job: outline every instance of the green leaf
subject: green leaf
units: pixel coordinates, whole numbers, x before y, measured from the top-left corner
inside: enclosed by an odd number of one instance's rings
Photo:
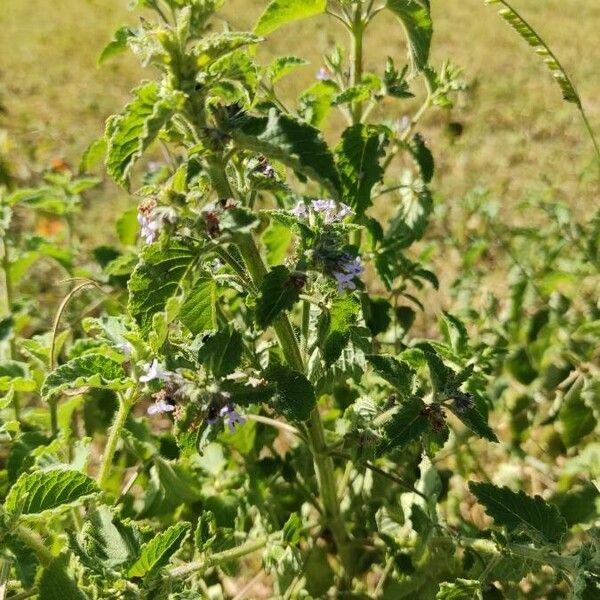
[[[176,104],[175,100],[162,95],[157,82],[151,82],[141,86],[135,90],[135,99],[125,108],[125,112],[108,120],[106,129],[107,149],[106,163],[108,172],[116,182],[125,187],[127,187],[131,170],[134,164],[148,147],[156,138],[162,128],[172,117]]]
[[[332,154],[318,129],[307,123],[296,119],[291,116],[278,113],[276,109],[272,109],[267,117],[256,117],[248,115],[239,127],[231,131],[231,135],[238,147],[262,154],[271,159],[276,160],[319,183],[327,189],[334,199],[339,199],[341,184]]]
[[[164,247],[159,243],[152,244],[144,247],[139,262],[128,283],[129,293],[129,311],[140,327],[143,333],[147,333],[151,328],[154,315],[164,310],[169,299],[176,295],[181,289],[181,284],[191,269],[200,253],[199,249],[178,240],[171,240],[169,246]]]
[[[400,361],[389,355],[367,355],[367,359],[376,372],[380,376],[396,389],[403,398],[408,398],[412,392],[415,375],[415,371],[406,363]]]
[[[381,181],[384,173],[379,161],[385,154],[385,149],[388,143],[389,133],[386,128],[372,125],[357,124],[346,129],[342,135],[342,139],[336,150],[336,159],[341,176],[344,201],[356,210],[358,215],[362,215],[372,205],[371,194],[374,185]]]
[[[254,29],[255,33],[259,35],[265,35],[270,33],[282,26],[291,22],[324,13],[326,9],[327,4],[326,0],[273,0],[264,11]]]
[[[310,64],[307,61],[301,58],[293,56],[284,56],[274,59],[267,69],[267,72],[273,84],[275,83],[299,67]]]
[[[24,588],[28,589],[33,587],[39,564],[37,557],[34,551],[15,535],[5,534],[3,541],[8,552],[14,567],[16,575]]]
[[[561,437],[567,448],[575,446],[587,435],[591,433],[596,429],[597,423],[593,410],[585,403],[582,393],[584,389],[585,380],[582,378],[578,378],[565,394],[559,409],[559,421],[561,425]]]
[[[488,425],[487,412],[484,401],[474,396],[472,406],[465,410],[458,410],[455,404],[450,403],[447,406],[467,427],[477,435],[490,441],[495,442],[499,441],[496,435]]]
[[[89,512],[81,533],[85,549],[89,555],[100,560],[108,568],[114,568],[137,556],[137,545],[131,534],[106,505],[99,505],[93,510]]]
[[[553,76],[562,90],[563,98],[567,101],[575,104],[581,109],[581,101],[577,92],[572,82],[555,55],[543,40],[518,12],[511,7],[509,3],[504,0],[485,0],[487,4],[500,4],[499,14],[539,56],[541,56]]]
[[[138,213],[137,208],[133,207],[122,213],[118,219],[115,226],[119,241],[126,246],[134,246],[138,237],[139,228],[138,219]]]
[[[45,471],[38,471],[23,474],[11,488],[5,500],[4,507],[7,512],[13,514],[31,515],[71,504],[100,491],[95,481],[83,473],[74,470],[62,469],[54,469]]]
[[[326,364],[330,366],[341,356],[342,352],[349,342],[352,328],[357,322],[360,312],[361,306],[359,300],[352,295],[336,296],[329,310],[327,332],[323,344],[323,356]]]
[[[43,569],[39,582],[39,600],[87,600],[89,597],[80,589],[78,585],[66,572],[66,560],[63,558],[57,558]]]
[[[186,294],[186,298],[180,310],[179,317],[183,324],[195,335],[204,331],[213,330],[216,326],[216,297],[217,287],[215,281],[207,278],[202,278],[196,281],[191,291]]]
[[[481,483],[469,482],[469,489],[485,507],[488,515],[492,517],[497,524],[505,527],[510,534],[517,534],[524,533],[539,543],[545,542],[551,544],[558,545],[567,531],[567,525],[557,506],[546,502],[540,496],[530,497],[522,491],[514,492],[506,487],[498,487],[488,483]]]
[[[220,33],[210,34],[202,38],[196,46],[194,50],[197,58],[197,65],[200,69],[204,69],[210,64],[237,50],[246,46],[261,42],[261,37],[248,32],[234,31]]]
[[[284,266],[280,265],[273,268],[265,277],[261,285],[260,292],[256,302],[256,321],[260,328],[264,329],[270,325],[283,311],[291,310],[295,304],[299,299],[300,290],[304,280],[302,276],[296,276],[292,273]]]
[[[224,211],[221,217],[219,224],[221,231],[236,234],[243,234],[250,233],[260,225],[260,220],[256,213],[245,207],[232,207]]]
[[[421,70],[427,65],[432,37],[433,31],[433,27],[428,0],[387,0],[386,7],[396,15],[404,28],[408,43],[409,57],[414,68]]]
[[[31,378],[28,365],[23,362],[9,360],[4,362],[0,363],[0,391],[7,391],[12,388],[15,392],[22,391],[27,392],[34,391],[37,387],[35,380]]]
[[[430,429],[429,421],[424,413],[425,405],[421,399],[417,398],[413,398],[401,406],[384,428],[386,439],[382,449],[384,451],[405,446],[416,440],[424,433]]]
[[[135,35],[128,26],[122,26],[115,33],[113,39],[102,51],[98,59],[98,64],[101,65],[107,60],[120,53],[126,50],[129,39]]]
[[[307,378],[301,373],[293,370],[284,365],[271,365],[263,374],[264,378],[276,385],[276,392],[272,402],[276,411],[291,421],[306,421],[315,407],[317,400],[313,386]]]
[[[433,156],[426,144],[421,134],[417,133],[408,145],[408,147],[420,170],[422,179],[425,183],[429,183],[433,177],[435,165]]]
[[[458,579],[453,582],[443,582],[440,584],[440,588],[436,596],[436,600],[481,600],[482,596],[481,591],[481,585],[479,580]]]
[[[282,263],[287,256],[287,252],[293,238],[293,234],[290,228],[274,221],[265,232],[262,237],[266,250],[267,261],[269,265],[277,265]]]
[[[139,559],[129,568],[128,577],[144,577],[150,573],[155,572],[167,564],[173,556],[181,547],[184,541],[191,529],[191,525],[187,522],[180,522],[170,527],[166,530],[158,534],[149,542],[142,547]]]
[[[86,387],[118,390],[127,387],[127,376],[121,364],[101,354],[91,352],[77,357],[70,361],[60,366],[46,377],[41,389],[42,398],[46,400],[66,390]]]
[[[230,325],[209,336],[197,353],[199,361],[213,373],[215,377],[223,377],[233,372],[239,365],[241,360],[243,349],[243,342],[241,333]]]

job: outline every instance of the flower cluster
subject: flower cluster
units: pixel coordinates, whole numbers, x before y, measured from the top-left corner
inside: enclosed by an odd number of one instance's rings
[[[177,221],[177,216],[174,210],[168,207],[159,207],[153,198],[142,203],[138,209],[138,222],[141,228],[140,234],[147,244],[152,243],[157,239],[158,235],[166,222],[173,224]]]
[[[353,213],[352,209],[344,203],[337,203],[331,199],[318,199],[311,202],[309,207],[304,201],[298,202],[296,206],[291,210],[291,214],[299,218],[309,218],[309,209],[321,216],[325,224],[329,224],[341,221]]]
[[[148,408],[147,413],[151,416],[174,411],[175,407],[174,403],[167,401],[175,395],[176,395],[179,385],[183,380],[178,374],[163,368],[156,358],[151,363],[147,363],[143,368],[144,372],[138,379],[140,383],[148,383],[152,381],[160,381],[165,383],[165,387],[157,393],[153,395],[155,402]]]

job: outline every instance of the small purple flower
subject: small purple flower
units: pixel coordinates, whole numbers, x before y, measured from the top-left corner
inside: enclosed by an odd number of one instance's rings
[[[162,414],[175,411],[175,406],[172,405],[163,400],[158,400],[148,407],[147,412],[148,415],[153,416],[158,414]]]
[[[315,78],[319,81],[327,81],[332,79],[332,75],[331,74],[325,67],[321,67],[317,73]]]
[[[160,227],[160,223],[156,220],[152,220],[147,216],[143,214],[138,214],[138,222],[140,225],[140,234],[141,236],[147,244],[153,243],[157,238]]]
[[[320,199],[312,202],[312,207],[315,212],[321,214],[325,223],[329,224],[342,221],[346,217],[353,213],[352,209],[344,203],[337,204],[333,199]]]
[[[342,293],[346,290],[352,290],[356,289],[356,284],[354,280],[362,274],[363,270],[360,257],[353,257],[349,254],[345,253],[342,259],[337,262],[335,269],[332,274],[338,285],[338,293]]]
[[[165,222],[173,224],[177,221],[177,214],[174,209],[167,207],[158,207],[154,200],[150,200],[141,204],[138,210],[138,222],[140,226],[140,234],[146,243],[153,243],[157,238]]]
[[[227,424],[230,432],[234,433],[237,425],[242,425],[246,423],[246,419],[239,414],[230,403],[221,409],[220,414],[221,418],[227,418]]]
[[[140,376],[139,379],[140,382],[145,383],[155,380],[167,381],[171,379],[172,373],[162,368],[156,358],[150,363],[146,364],[144,367],[145,375]]]
[[[294,208],[290,211],[292,215],[298,218],[307,218],[308,216],[308,209],[306,205],[303,201],[299,201]]]

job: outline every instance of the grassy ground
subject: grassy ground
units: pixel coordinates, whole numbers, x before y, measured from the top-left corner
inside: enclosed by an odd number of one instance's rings
[[[436,31],[433,53],[436,64],[448,57],[463,67],[473,89],[450,114],[431,115],[425,124],[439,165],[435,186],[442,196],[452,200],[475,186],[490,187],[508,206],[528,193],[552,189],[583,210],[597,202],[597,182],[591,174],[592,148],[574,107],[561,101],[560,90],[536,58],[483,0],[446,0],[433,3]],[[132,57],[123,56],[98,69],[95,60],[117,26],[136,17],[127,12],[127,0],[62,0],[60,7],[42,0],[4,0],[0,18],[0,96],[0,129],[6,129],[18,148],[24,148],[29,161],[40,171],[54,156],[76,161],[82,150],[101,133],[105,117],[121,107],[141,75]],[[600,3],[595,0],[513,0],[515,4],[554,48],[580,89],[593,126],[600,132],[600,81],[596,68],[600,60],[600,38],[596,35],[600,17]],[[307,56],[313,63],[302,75],[289,83],[289,95],[311,81],[320,63],[319,56],[333,41],[343,39],[343,32],[326,19],[317,19],[275,33],[269,43],[269,51]],[[367,58],[367,67],[380,67],[371,57],[375,51],[403,59],[405,53],[399,27],[386,18],[378,17]],[[265,4],[265,0],[231,0],[224,11],[237,27],[249,26]],[[464,126],[464,134],[455,144],[437,133],[446,121],[460,121]],[[398,117],[408,109],[398,105]],[[116,190],[107,187],[107,194],[117,194]]]

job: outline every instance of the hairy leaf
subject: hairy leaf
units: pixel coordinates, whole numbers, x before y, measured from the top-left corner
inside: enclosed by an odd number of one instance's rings
[[[318,129],[307,123],[286,115],[278,113],[276,109],[272,109],[267,117],[246,116],[240,127],[230,133],[238,146],[262,154],[271,159],[276,160],[323,185],[335,199],[339,199],[341,184],[332,154]]]
[[[323,345],[323,356],[326,364],[330,366],[341,356],[342,352],[349,342],[352,328],[356,323],[360,313],[360,303],[358,299],[351,295],[340,296],[335,298],[330,309],[327,332]]]
[[[273,268],[265,277],[261,285],[260,293],[257,299],[256,306],[256,320],[259,326],[264,329],[268,326],[285,310],[291,310],[296,302],[298,302],[301,285],[303,280],[297,280],[295,275],[290,272],[285,266],[280,265]]]
[[[106,163],[108,172],[116,182],[127,187],[131,170],[134,164],[148,147],[156,138],[162,128],[172,117],[176,104],[173,99],[161,96],[159,86],[156,82],[150,82],[135,89],[135,99],[127,106],[122,114],[108,120],[106,129],[107,149]]]
[[[453,582],[444,582],[440,584],[440,588],[436,596],[436,600],[481,600],[482,596],[481,591],[481,583],[477,580],[458,579]]]
[[[263,13],[255,27],[255,33],[259,35],[265,35],[288,23],[320,14],[325,12],[327,3],[326,0],[272,0]]]
[[[403,398],[407,398],[412,392],[415,374],[415,372],[407,363],[400,361],[389,355],[368,355],[366,358],[375,370],[377,374],[387,381],[391,385],[396,389]]]
[[[180,522],[170,527],[166,530],[158,534],[150,541],[142,547],[140,555],[136,562],[131,566],[128,572],[129,577],[143,577],[152,572],[155,572],[167,564],[176,552],[180,549],[183,542],[191,530],[191,525],[187,522]]]
[[[272,403],[276,411],[291,421],[302,421],[307,420],[315,406],[317,400],[313,386],[310,382],[302,373],[295,371],[284,365],[272,365],[262,374],[266,380],[275,384],[276,390]]]
[[[360,216],[372,205],[371,194],[373,188],[383,177],[384,171],[379,161],[385,154],[385,148],[388,143],[388,130],[383,127],[371,125],[357,124],[346,129],[342,135],[342,139],[336,150],[336,158],[341,177],[344,201],[352,207]]]
[[[227,32],[211,34],[201,39],[194,49],[197,59],[197,67],[203,68],[221,58],[243,47],[261,42],[261,38],[251,33],[234,31],[232,32]]]
[[[124,389],[127,385],[127,376],[120,363],[98,353],[90,352],[79,356],[60,366],[46,377],[41,389],[41,395],[46,400],[66,390],[85,387],[111,389],[115,390]]]
[[[39,582],[39,600],[86,600],[90,597],[82,591],[77,584],[66,571],[67,566],[64,558],[57,558],[43,569]]]
[[[569,448],[577,445],[582,438],[596,430],[597,422],[593,411],[585,402],[582,394],[585,382],[583,378],[579,378],[569,389],[562,401],[559,411],[559,419],[561,426],[561,436],[566,446]]]
[[[506,527],[509,533],[524,533],[536,541],[559,545],[568,528],[565,520],[561,515],[558,507],[543,500],[540,496],[530,497],[522,491],[514,492],[506,487],[498,487],[488,483],[481,483],[469,482],[469,489],[485,507],[487,512],[498,525]]]
[[[187,295],[180,311],[179,317],[183,324],[194,334],[214,329],[216,325],[216,295],[217,287],[214,280],[206,278],[201,278],[195,282],[194,286]]]
[[[412,398],[401,406],[400,410],[394,414],[391,420],[385,425],[384,430],[387,438],[384,444],[383,450],[388,450],[405,446],[417,439],[430,428],[429,421],[424,413],[425,405],[422,400],[416,398]]]
[[[158,243],[148,245],[143,249],[138,266],[134,270],[128,283],[129,293],[129,311],[144,333],[150,331],[154,314],[164,310],[169,299],[178,293],[182,282],[190,270],[199,254],[199,250],[178,240],[171,240],[169,246],[164,247]]]
[[[467,427],[477,435],[490,441],[495,442],[499,441],[496,435],[488,424],[487,411],[483,402],[480,398],[475,397],[471,406],[467,409],[459,410],[454,403],[447,406]]]
[[[422,70],[428,63],[429,54],[433,31],[433,27],[428,0],[387,0],[386,7],[396,15],[404,28],[408,43],[409,52],[409,56],[414,67],[418,70]]]
[[[239,365],[241,360],[243,349],[243,342],[241,333],[230,325],[209,336],[198,351],[198,359],[204,366],[211,370],[215,377],[223,377],[233,372]]]
[[[6,498],[4,508],[8,513],[28,515],[38,514],[48,510],[52,510],[62,506],[71,504],[81,499],[99,492],[96,482],[85,474],[78,471],[66,469],[55,469],[44,471],[38,471],[23,474],[11,488]]]

